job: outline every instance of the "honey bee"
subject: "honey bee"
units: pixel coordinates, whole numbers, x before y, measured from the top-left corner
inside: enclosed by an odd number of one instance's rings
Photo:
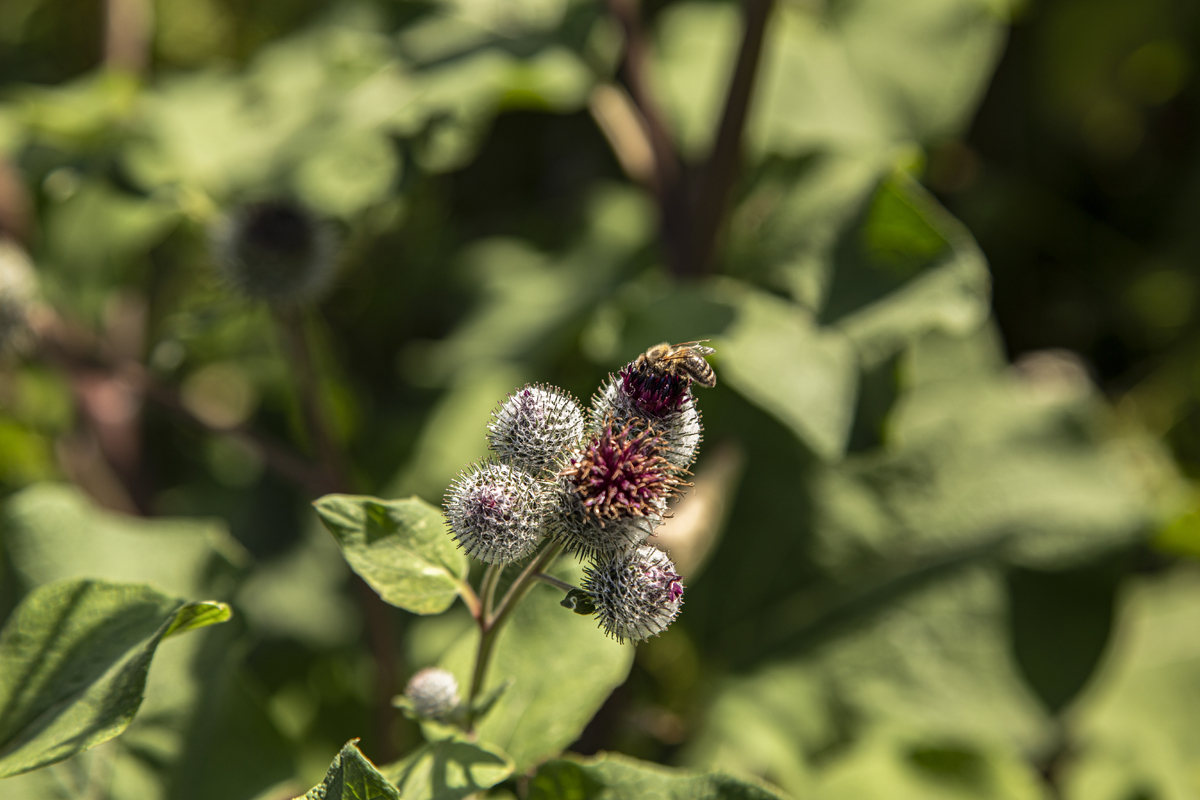
[[[702,386],[711,388],[716,386],[716,374],[704,357],[715,352],[713,348],[701,345],[704,340],[674,344],[662,343],[652,346],[635,360],[634,369],[662,375],[689,379]]]

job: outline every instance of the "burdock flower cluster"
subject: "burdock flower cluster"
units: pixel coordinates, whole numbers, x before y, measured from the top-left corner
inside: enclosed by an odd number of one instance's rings
[[[605,631],[619,641],[640,641],[662,632],[678,616],[684,587],[669,556],[646,542],[668,513],[668,503],[689,485],[684,481],[700,444],[702,428],[691,385],[715,386],[715,377],[704,357],[713,350],[694,342],[680,345],[656,345],[610,377],[598,391],[587,414],[569,394],[553,386],[530,384],[511,394],[494,413],[487,435],[492,457],[467,469],[448,490],[445,506],[451,534],[470,555],[486,563],[502,565],[525,560],[541,547],[558,547],[588,561],[583,586],[570,592],[564,603],[579,613],[595,613]]]

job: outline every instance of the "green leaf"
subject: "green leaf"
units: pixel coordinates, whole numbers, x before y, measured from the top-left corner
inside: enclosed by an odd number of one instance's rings
[[[1011,765],[1021,761],[1021,754],[1043,747],[1051,731],[1046,716],[1013,668],[1007,631],[1006,588],[997,570],[977,563],[903,596],[889,596],[868,619],[860,618],[788,662],[776,661],[747,676],[728,679],[716,695],[702,729],[687,751],[684,763],[763,776],[801,797],[814,793],[831,761],[813,755],[840,752],[849,744],[878,736],[887,741],[887,759],[903,760],[908,749],[959,747]],[[811,594],[779,605],[794,617],[817,600]],[[863,770],[880,769],[873,746]],[[870,796],[888,798],[886,780]],[[906,734],[902,742],[894,741],[893,732]],[[989,777],[980,786],[993,786]]]
[[[357,748],[356,739],[348,742],[334,759],[322,783],[305,794],[302,800],[399,800],[400,794],[396,789]]]
[[[881,735],[869,736],[835,759],[826,769],[818,789],[820,798],[831,800],[986,800],[1044,800],[1045,794],[1039,777],[1021,753],[953,736],[930,736],[909,730]]]
[[[624,681],[633,660],[633,647],[609,640],[591,619],[585,619],[560,606],[561,593],[539,583],[520,604],[499,633],[483,689],[485,694],[510,678],[516,679],[478,726],[480,741],[497,745],[510,755],[518,772],[559,753],[577,737],[614,688]],[[478,640],[478,631],[474,627],[448,651],[440,666],[454,673],[461,686],[468,687]],[[578,583],[581,575],[577,565],[567,564],[554,572],[562,579]]]
[[[763,154],[794,155],[820,147],[860,150],[888,147],[888,143],[922,141],[956,134],[969,119],[1002,48],[1005,34],[1004,16],[996,6],[1008,5],[970,0],[914,0],[899,5],[886,0],[862,0],[854,3],[832,3],[819,6],[783,5],[776,8],[764,47],[762,71],[749,138],[754,149]]]
[[[74,580],[43,586],[27,595],[0,632],[0,777],[6,777],[60,761],[120,734],[128,725],[141,704],[150,663],[161,640],[170,632],[190,629],[228,619],[228,607],[214,603],[188,604],[141,585]]]
[[[399,788],[405,800],[457,800],[492,787],[513,773],[512,761],[502,752],[485,744],[446,739],[423,745],[400,761],[382,768],[381,773]]]
[[[763,784],[720,774],[695,774],[669,768],[609,752],[593,758],[550,761],[540,767],[530,786],[530,800],[624,800],[628,798],[654,798],[658,800],[781,800],[785,796]]]
[[[320,517],[337,541],[348,563],[386,602],[417,614],[436,614],[445,611],[455,600],[467,574],[468,560],[447,531],[441,511],[418,498],[394,501],[385,501],[369,497],[344,495],[327,495],[314,503]]]
[[[1195,723],[1200,711],[1200,636],[1200,571],[1192,564],[1182,564],[1164,573],[1137,576],[1122,586],[1112,646],[1095,678],[1070,709],[1071,730],[1078,745],[1078,757],[1068,761],[1061,777],[1062,796],[1068,800],[1126,800],[1133,797],[1186,798],[1194,792],[1194,774],[1200,762],[1200,732]]]
[[[232,609],[226,604],[221,602],[201,601],[187,604],[178,611],[175,618],[163,636],[164,639],[171,636],[222,622],[228,621],[232,616]]]
[[[850,340],[835,330],[821,329],[807,310],[774,296],[732,283],[727,291],[738,308],[737,318],[721,339],[719,369],[722,379],[753,403],[777,418],[814,452],[826,459],[834,459],[843,454],[853,419],[859,367]]]
[[[121,582],[148,582],[178,596],[193,596],[215,590],[214,575],[231,573],[246,562],[247,556],[222,523],[214,520],[170,518],[136,518],[99,508],[75,486],[47,483],[30,486],[7,499],[2,513],[5,547],[24,584],[36,585],[69,578],[89,577]]]
[[[240,625],[215,627],[184,637],[174,637],[170,646],[157,650],[137,717],[112,745],[92,750],[41,771],[13,780],[34,786],[45,772],[53,773],[51,784],[83,787],[66,793],[70,797],[86,795],[85,776],[111,774],[115,787],[156,787],[113,792],[113,800],[141,800],[144,796],[221,797],[230,800],[247,800],[295,772],[291,746],[269,720],[254,682],[237,675],[244,649],[237,644]],[[248,557],[219,521],[201,519],[139,518],[100,509],[74,487],[41,483],[10,496],[3,509],[3,538],[13,569],[26,587],[80,576],[117,582],[148,583],[178,597],[232,594]],[[223,605],[204,603],[181,609],[178,625],[194,617],[224,616]],[[331,537],[316,528],[313,533],[329,547],[320,554],[343,566]],[[224,765],[220,771],[209,768],[218,761]],[[317,602],[329,596],[317,591]],[[188,787],[176,795],[174,787]]]
[[[1119,563],[1111,558],[1077,568],[1051,571],[1014,568],[1007,574],[1013,654],[1022,675],[1050,712],[1057,715],[1079,694],[1099,664],[1110,638],[1120,574]]]
[[[838,315],[836,326],[854,342],[864,367],[876,366],[923,334],[935,330],[959,336],[970,334],[984,324],[990,313],[990,275],[985,258],[969,232],[908,174],[897,171],[879,187],[859,230],[852,255],[838,260],[828,303],[844,309],[826,308],[822,316]]]

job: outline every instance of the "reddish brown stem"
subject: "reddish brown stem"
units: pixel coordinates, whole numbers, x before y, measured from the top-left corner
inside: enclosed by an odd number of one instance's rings
[[[744,131],[760,65],[765,29],[775,0],[746,0],[744,33],[712,151],[698,176],[680,158],[648,79],[650,48],[635,0],[608,0],[610,12],[625,34],[625,48],[621,73],[644,124],[655,162],[650,181],[660,210],[660,237],[669,270],[677,276],[697,275],[711,270],[716,245],[741,163]]]
[[[660,235],[669,268],[679,276],[694,271],[688,262],[688,242],[690,238],[689,204],[687,194],[687,174],[661,108],[650,85],[650,45],[641,21],[637,0],[608,0],[609,11],[622,29],[626,41],[621,70],[624,81],[645,125],[653,157],[653,171],[651,175],[651,186],[656,196],[660,212]]]
[[[307,434],[311,444],[323,464],[335,491],[353,493],[355,489],[343,453],[334,436],[323,401],[312,351],[301,310],[295,309],[276,309],[283,342],[297,385],[297,390]],[[392,734],[396,713],[391,701],[398,691],[397,678],[401,669],[391,607],[356,574],[352,578],[366,620],[368,636],[376,667],[374,715],[375,745],[373,755],[377,761],[392,761],[398,756]]]
[[[774,5],[774,0],[746,0],[744,33],[713,148],[702,173],[699,189],[696,195],[693,263],[698,273],[711,271],[715,247],[727,210],[731,193],[741,167],[743,138],[750,106],[761,62],[761,55],[767,23]]]

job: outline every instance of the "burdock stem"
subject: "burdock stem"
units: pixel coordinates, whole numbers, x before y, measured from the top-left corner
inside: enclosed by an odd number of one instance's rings
[[[287,359],[291,367],[310,445],[320,460],[331,483],[340,492],[353,492],[354,488],[345,457],[333,433],[327,409],[322,401],[316,369],[301,309],[277,309],[273,310],[279,324]],[[359,576],[353,575],[352,580],[366,619],[368,636],[376,668],[374,708],[375,748],[374,756],[377,761],[390,761],[398,756],[392,734],[395,712],[391,700],[397,692],[397,679],[400,669],[392,609]]]
[[[488,564],[480,583],[479,594],[482,601],[481,615],[477,615],[477,619],[484,620],[490,615],[494,606],[496,591],[504,569],[502,565]]]
[[[509,588],[497,605],[479,618],[480,636],[467,706],[468,712],[465,727],[469,732],[473,729],[476,715],[475,704],[481,692],[494,649],[495,641],[504,622],[538,579],[537,576],[550,566],[562,550],[562,543],[553,542],[547,545],[524,569]],[[490,576],[485,572],[480,594],[493,597],[501,569],[497,571],[493,584],[485,589],[484,584]],[[491,602],[484,601],[491,607]]]
[[[534,575],[535,579],[566,592],[570,592],[578,588],[568,583],[543,572],[539,572]]]

